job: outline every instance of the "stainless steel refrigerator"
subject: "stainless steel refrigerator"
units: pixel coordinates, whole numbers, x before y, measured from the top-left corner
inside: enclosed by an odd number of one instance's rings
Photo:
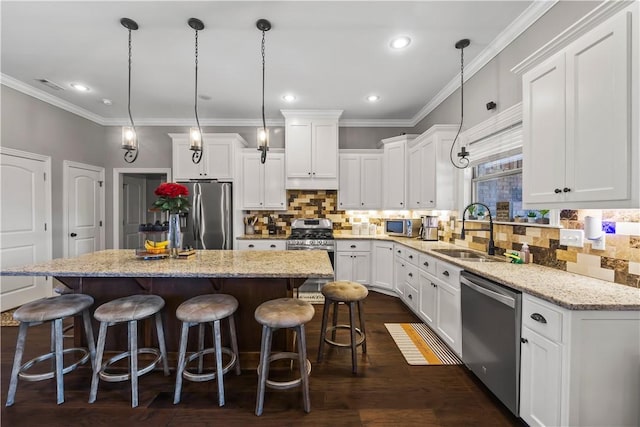
[[[191,247],[197,249],[231,249],[233,240],[232,231],[232,183],[221,183],[214,181],[189,181],[191,182],[180,182],[188,188],[191,207],[188,213],[181,218],[181,226],[183,233],[183,247]]]

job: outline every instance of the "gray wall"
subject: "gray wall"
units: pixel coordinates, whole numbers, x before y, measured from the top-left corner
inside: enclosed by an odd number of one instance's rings
[[[464,130],[472,127],[490,118],[494,115],[522,101],[522,89],[521,76],[512,73],[510,69],[541,47],[602,2],[599,1],[560,1],[464,84]],[[460,93],[459,88],[435,109],[417,124],[412,133],[421,133],[436,124],[455,124],[460,122]],[[491,111],[487,111],[485,106],[488,101],[495,101],[498,107]]]
[[[52,216],[53,258],[63,257],[62,215],[63,173],[63,160],[69,160],[102,167],[105,154],[104,140],[105,128],[88,120],[1,85],[1,146],[44,155],[51,156],[52,180]]]

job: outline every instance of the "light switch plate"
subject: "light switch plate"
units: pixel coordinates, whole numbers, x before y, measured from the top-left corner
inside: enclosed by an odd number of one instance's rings
[[[560,245],[580,247],[584,246],[584,230],[564,229],[560,229]]]

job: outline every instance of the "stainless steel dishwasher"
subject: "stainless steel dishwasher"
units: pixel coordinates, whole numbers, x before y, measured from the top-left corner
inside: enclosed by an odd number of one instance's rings
[[[462,336],[462,359],[465,364],[515,416],[519,415],[520,344],[521,332],[521,293],[505,287],[472,273],[463,270],[460,277],[461,287]]]

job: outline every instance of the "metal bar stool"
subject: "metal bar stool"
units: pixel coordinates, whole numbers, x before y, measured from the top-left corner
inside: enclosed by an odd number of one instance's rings
[[[304,412],[310,412],[309,377],[311,370],[311,364],[307,358],[305,331],[304,324],[308,322],[313,318],[315,311],[310,303],[295,298],[281,298],[262,303],[255,311],[255,318],[262,326],[262,335],[260,361],[258,368],[258,390],[255,414],[259,417],[263,411],[265,388],[282,389],[287,389],[302,385]],[[268,379],[269,371],[269,364],[273,361],[283,359],[298,359],[300,377],[290,381],[274,381]],[[288,328],[294,329],[297,337],[298,352],[280,352],[271,354],[271,343],[273,330]]]
[[[39,381],[56,377],[57,403],[64,403],[64,394],[63,375],[74,370],[90,358],[93,366],[96,353],[89,309],[95,300],[90,296],[81,294],[68,294],[55,297],[45,298],[25,304],[15,311],[13,317],[20,322],[18,335],[6,406],[13,405],[18,382],[18,378],[28,381]],[[21,365],[28,327],[38,325],[51,321],[51,352],[37,357]],[[63,329],[62,322],[65,318],[82,314],[84,325],[89,350],[82,348],[73,348],[63,349]],[[52,358],[54,369],[49,372],[38,374],[30,374],[25,372],[36,364]],[[80,359],[66,367],[63,366],[64,354],[78,352],[82,355]]]
[[[359,283],[350,281],[336,281],[325,284],[321,290],[325,298],[319,348],[318,353],[318,364],[322,361],[325,342],[331,345],[341,347],[351,347],[352,359],[352,373],[357,374],[357,347],[362,346],[363,354],[366,354],[366,337],[365,326],[362,307],[362,301],[368,296],[368,291],[366,287]],[[338,325],[338,307],[341,302],[349,306],[350,325]],[[337,329],[350,329],[350,343],[345,343],[335,342]],[[332,326],[327,327],[330,306],[333,306],[333,311]],[[357,304],[360,328],[356,328],[355,321],[355,310]],[[327,331],[331,331],[331,339],[326,337]]]
[[[117,382],[131,380],[131,391],[132,407],[138,407],[138,377],[151,371],[162,359],[164,374],[168,376],[169,372],[162,320],[161,311],[165,304],[163,299],[156,295],[132,295],[114,300],[104,304],[97,308],[93,316],[100,322],[96,358],[91,385],[89,403],[93,403],[96,399],[99,379],[109,382]],[[103,357],[108,327],[123,322],[128,322],[128,351],[120,353],[103,363]],[[137,322],[150,317],[154,315],[159,349],[151,348],[138,348],[137,337]],[[107,368],[112,364],[129,356],[129,371],[124,374],[106,373]],[[142,368],[138,369],[138,357],[140,353],[154,355],[155,359],[149,364]]]
[[[176,317],[182,321],[182,328],[177,369],[174,399],[174,405],[180,402],[183,378],[191,381],[202,382],[217,379],[218,387],[219,406],[225,406],[223,375],[231,370],[235,366],[236,375],[241,375],[234,314],[238,307],[238,302],[236,298],[230,295],[220,294],[208,294],[194,297],[182,303],[176,310]],[[186,355],[189,327],[199,325],[199,341],[198,351],[186,358]],[[220,321],[228,317],[231,349],[222,347],[221,338]],[[203,373],[203,355],[215,352],[216,360],[216,371],[212,373]],[[204,327],[207,323],[212,327],[214,347],[204,349]],[[198,358],[198,373],[192,373],[186,369],[189,363]],[[230,359],[227,364],[223,366],[222,353],[229,355]]]

